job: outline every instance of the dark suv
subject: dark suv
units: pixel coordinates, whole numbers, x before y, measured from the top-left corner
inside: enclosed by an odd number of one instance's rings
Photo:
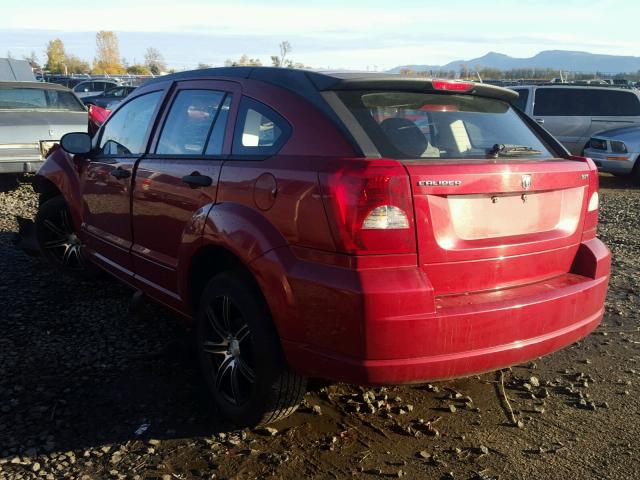
[[[35,229],[41,252],[63,272],[88,277],[97,266],[196,324],[201,366],[216,405],[227,418],[239,424],[266,423],[290,414],[303,396],[308,375],[364,384],[410,383],[461,376],[492,370],[541,356],[582,338],[600,323],[609,275],[610,252],[596,237],[598,213],[598,178],[593,161],[571,155],[536,123],[510,105],[516,93],[490,85],[365,73],[325,74],[300,70],[244,67],[203,70],[160,77],[137,89],[118,106],[93,138],[84,133],[67,134],[39,172],[36,183],[41,202]]]

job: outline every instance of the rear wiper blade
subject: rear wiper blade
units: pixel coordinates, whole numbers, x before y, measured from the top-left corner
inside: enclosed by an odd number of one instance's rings
[[[527,146],[516,145],[506,144],[495,144],[492,148],[488,150],[487,155],[496,158],[502,156],[511,156],[530,155],[534,155],[541,154],[541,151]]]

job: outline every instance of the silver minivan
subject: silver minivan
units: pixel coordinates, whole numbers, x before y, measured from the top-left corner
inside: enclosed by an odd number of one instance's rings
[[[572,154],[581,155],[588,144],[593,133],[634,124],[640,124],[640,94],[636,89],[564,84],[561,85],[541,85],[515,86],[511,88],[519,93],[519,98],[513,103],[540,124],[560,141]]]

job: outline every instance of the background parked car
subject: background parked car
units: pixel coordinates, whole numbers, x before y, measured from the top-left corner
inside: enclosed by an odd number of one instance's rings
[[[122,85],[108,90],[98,95],[83,97],[82,100],[86,105],[96,105],[103,108],[111,110],[136,88],[135,86],[126,86]]]
[[[596,134],[591,138],[588,146],[585,150],[585,155],[592,158],[601,171],[612,173],[616,175],[623,176],[631,175],[633,182],[640,185],[640,125],[614,129]]]
[[[87,129],[87,111],[81,101],[68,89],[59,85],[40,82],[0,82],[0,173],[16,173],[36,171],[45,158],[48,151],[65,133]]]
[[[92,79],[94,80],[87,80],[79,83],[72,89],[77,96],[81,98],[89,96],[93,96],[101,94],[108,90],[120,85],[117,81],[108,79],[102,79],[98,80]]]
[[[640,93],[635,90],[611,87],[587,86],[565,84],[560,85],[519,86],[511,88],[521,94],[514,104],[534,119],[553,135],[573,154],[581,156],[593,133],[640,122]]]

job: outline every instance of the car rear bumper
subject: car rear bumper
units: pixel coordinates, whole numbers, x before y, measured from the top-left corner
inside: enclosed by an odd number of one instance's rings
[[[409,269],[389,271],[359,272],[361,290],[358,294],[343,298],[340,305],[332,305],[326,321],[328,329],[338,330],[333,349],[320,325],[311,326],[305,342],[283,338],[284,353],[293,369],[303,374],[360,384],[390,384],[413,383],[464,376],[493,370],[530,360],[557,350],[582,338],[594,329],[602,319],[610,266],[610,252],[598,239],[582,243],[572,272],[542,282],[495,291],[435,297],[435,311],[407,313],[407,301],[418,307],[429,305],[428,294],[416,287],[416,276]],[[352,315],[354,305],[361,305],[361,314]],[[312,302],[319,309],[318,302]]]
[[[0,173],[29,173],[37,171],[44,162],[41,152],[41,147],[37,144],[0,144]]]
[[[0,159],[0,173],[33,173],[37,171],[43,163],[44,163],[42,159],[26,160],[28,159],[16,161],[15,159],[9,160]]]
[[[626,153],[622,154],[616,153],[609,153],[600,151],[596,151],[592,149],[585,149],[585,155],[593,160],[599,171],[610,173],[627,174],[632,172],[635,162],[639,155],[636,153]]]

